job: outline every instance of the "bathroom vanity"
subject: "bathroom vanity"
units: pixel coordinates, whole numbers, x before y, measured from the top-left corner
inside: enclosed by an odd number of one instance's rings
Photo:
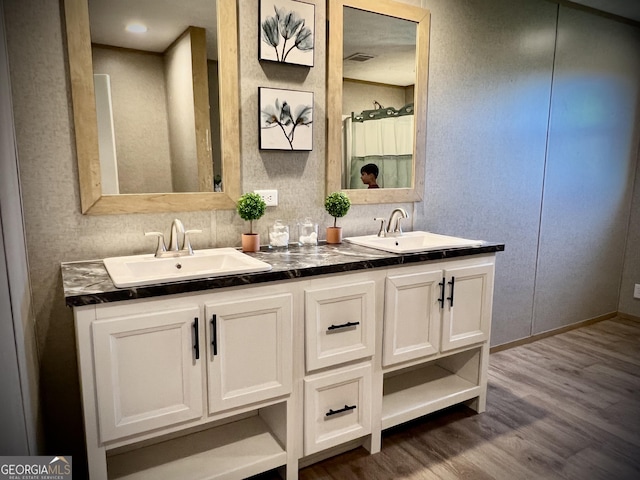
[[[251,255],[274,266],[271,271],[122,289],[114,287],[101,261],[63,263],[62,270],[67,306],[74,308],[90,479],[138,479],[243,478],[276,468],[292,480],[300,467],[363,444],[372,454],[380,450],[382,430],[463,401],[480,413],[485,409],[495,256],[505,245],[494,243],[408,254],[388,253],[346,243],[338,246],[294,247],[284,251],[259,252]]]

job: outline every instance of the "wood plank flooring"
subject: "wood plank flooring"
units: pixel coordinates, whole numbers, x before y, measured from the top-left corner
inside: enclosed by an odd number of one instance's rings
[[[464,406],[458,406],[383,432],[382,452],[372,455],[360,448],[307,467],[299,472],[299,478],[303,480],[463,479],[482,480],[501,479],[631,480],[640,479],[640,322],[615,318],[493,354],[490,359],[487,411],[479,415]],[[276,478],[265,474],[259,479]]]

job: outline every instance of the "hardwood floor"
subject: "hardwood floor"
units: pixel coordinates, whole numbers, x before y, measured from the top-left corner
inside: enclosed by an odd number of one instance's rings
[[[384,432],[381,452],[372,456],[360,448],[300,470],[299,478],[304,480],[395,479],[573,479],[588,480],[601,479],[624,480],[640,479],[640,322],[615,318],[493,354],[490,359],[487,411],[479,415],[464,406],[455,407]]]

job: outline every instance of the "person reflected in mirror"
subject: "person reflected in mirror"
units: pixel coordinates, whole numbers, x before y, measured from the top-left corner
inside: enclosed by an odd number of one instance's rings
[[[363,166],[360,171],[363,184],[368,185],[368,189],[380,188],[377,183],[377,179],[379,172],[378,166],[372,163],[370,163]]]

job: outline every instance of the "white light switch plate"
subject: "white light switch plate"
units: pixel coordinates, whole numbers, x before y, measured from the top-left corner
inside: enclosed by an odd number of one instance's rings
[[[640,299],[640,284],[635,284],[634,293],[634,298],[639,299]]]

